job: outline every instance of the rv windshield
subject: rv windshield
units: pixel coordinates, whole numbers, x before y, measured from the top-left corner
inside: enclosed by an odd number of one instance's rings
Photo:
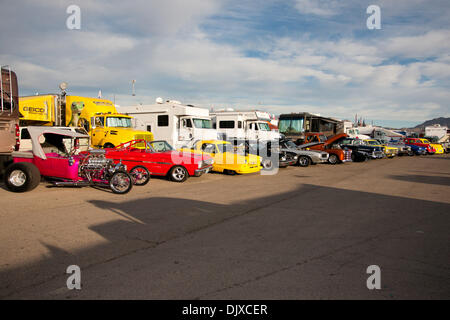
[[[208,119],[193,119],[194,125],[197,128],[212,129],[212,121]]]
[[[270,131],[270,127],[269,127],[268,123],[262,122],[260,123],[259,124],[259,129],[263,131]]]
[[[300,133],[304,132],[303,123],[303,118],[301,119],[280,119],[279,122],[279,132],[282,133],[286,134],[293,133]]]
[[[132,125],[131,118],[125,117],[107,117],[107,127],[117,127],[132,128]]]

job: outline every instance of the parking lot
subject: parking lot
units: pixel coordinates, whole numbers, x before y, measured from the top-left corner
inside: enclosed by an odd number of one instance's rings
[[[46,182],[30,193],[16,194],[0,188],[0,298],[89,299],[380,299],[450,299],[450,155],[434,155],[375,160],[365,162],[280,169],[276,176],[264,176],[259,174],[232,176],[211,173],[179,184],[155,177],[145,187],[136,187],[127,195],[115,195],[108,190],[89,188],[49,188]],[[81,267],[82,290],[68,290],[66,269],[70,264]],[[366,267],[377,264],[381,270],[381,290],[368,290]]]

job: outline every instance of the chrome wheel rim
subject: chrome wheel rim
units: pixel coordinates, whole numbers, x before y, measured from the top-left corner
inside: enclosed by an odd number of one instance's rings
[[[185,179],[184,178],[186,174],[185,175],[185,170],[183,168],[179,167],[177,169],[176,167],[172,174],[173,177],[178,181],[183,180],[181,179]]]
[[[135,181],[135,185],[136,183],[137,185],[145,183],[149,177],[148,171],[147,171],[142,168],[136,168],[131,171],[131,174]]]
[[[335,155],[330,155],[329,160],[329,162],[333,164],[337,162],[337,156]]]
[[[124,173],[118,173],[113,176],[111,180],[111,188],[119,192],[123,192],[127,190],[129,187],[130,183],[131,183],[128,175]]]
[[[303,157],[299,159],[299,163],[302,165],[306,165],[308,163],[308,159]]]
[[[12,171],[9,177],[9,181],[12,185],[16,187],[20,187],[24,185],[26,181],[26,176],[24,172],[20,170],[16,170]]]

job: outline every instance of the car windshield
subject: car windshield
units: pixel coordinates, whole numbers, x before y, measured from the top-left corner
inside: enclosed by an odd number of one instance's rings
[[[367,142],[367,144],[372,145],[376,145],[380,144],[378,141],[370,140],[365,142]]]
[[[232,152],[236,152],[235,151],[232,145],[228,143],[224,144],[217,144],[218,149],[220,153],[229,152],[234,153]]]
[[[174,150],[173,148],[168,142],[164,141],[154,141],[152,142],[148,142],[148,145],[156,152],[165,152]]]
[[[263,131],[270,131],[270,128],[268,123],[261,122],[260,124],[259,122],[259,129]]]
[[[353,140],[351,139],[343,139],[340,143],[345,145],[349,145],[353,144]]]
[[[288,140],[284,142],[287,147],[290,148],[297,148],[297,146],[293,141],[289,140]]]
[[[107,127],[117,127],[132,128],[132,123],[131,118],[125,117],[107,117]]]
[[[203,119],[195,118],[193,119],[194,125],[197,128],[209,129],[212,129],[212,121],[208,119]]]
[[[304,132],[303,123],[303,118],[299,119],[280,119],[278,125],[280,134],[281,133],[287,134],[292,133],[300,133]]]

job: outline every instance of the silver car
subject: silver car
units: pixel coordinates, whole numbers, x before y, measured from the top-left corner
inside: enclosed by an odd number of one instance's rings
[[[327,152],[315,150],[306,150],[298,148],[296,144],[292,140],[281,139],[279,143],[280,147],[280,151],[296,154],[298,158],[297,163],[299,166],[306,167],[311,164],[326,163],[328,162],[329,155]]]

